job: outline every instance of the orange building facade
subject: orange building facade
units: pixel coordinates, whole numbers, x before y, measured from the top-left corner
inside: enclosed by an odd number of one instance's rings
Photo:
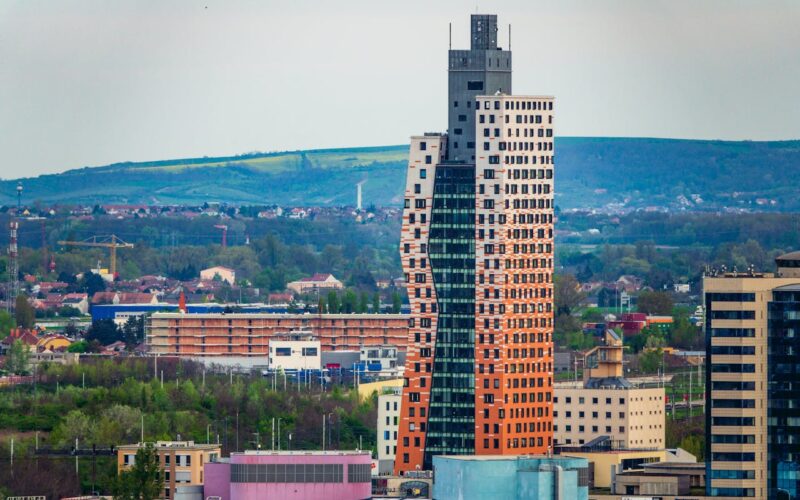
[[[553,97],[541,96],[515,96],[510,93],[510,54],[493,59],[501,50],[480,37],[496,31],[496,16],[473,15],[471,51],[450,51],[450,128],[448,134],[428,134],[411,138],[400,249],[411,309],[404,385],[394,473],[431,469],[433,455],[542,454],[552,448],[553,332]],[[464,142],[463,123],[474,123],[474,142]]]
[[[400,314],[281,314],[261,313],[233,314],[212,313],[207,314],[156,313],[149,317],[147,325],[147,342],[150,353],[161,355],[211,357],[240,356],[247,357],[268,356],[270,339],[301,331],[308,332],[320,340],[322,351],[356,351],[366,345],[393,345],[405,351],[408,337],[409,316]]]

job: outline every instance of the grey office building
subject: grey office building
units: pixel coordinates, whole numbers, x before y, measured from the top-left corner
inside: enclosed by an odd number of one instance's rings
[[[471,15],[471,50],[449,50],[448,75],[449,94],[448,111],[448,135],[449,139],[447,160],[474,163],[475,157],[475,112],[474,105],[476,96],[492,95],[497,92],[512,95],[512,75],[511,52],[497,46],[497,15]]]

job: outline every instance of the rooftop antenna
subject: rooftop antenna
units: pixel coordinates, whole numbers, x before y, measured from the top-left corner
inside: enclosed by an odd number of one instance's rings
[[[511,25],[509,22],[508,29],[508,50],[511,51]]]
[[[448,45],[449,50],[452,50],[452,22],[450,22],[449,25],[449,47]]]

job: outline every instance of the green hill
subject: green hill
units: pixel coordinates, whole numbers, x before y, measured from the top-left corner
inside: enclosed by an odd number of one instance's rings
[[[363,197],[365,205],[401,205],[408,146],[396,146],[316,150],[115,164],[23,179],[26,198],[47,203],[97,203],[196,204],[215,201],[239,204],[323,205],[351,205],[355,203],[355,184],[364,180]],[[556,202],[562,209],[580,207],[601,207],[610,203],[621,203],[635,207],[656,206],[678,208],[703,209],[725,206],[789,211],[800,209],[796,193],[800,162],[800,141],[762,142],[742,142],[631,138],[587,138],[568,137],[556,139]],[[0,181],[0,204],[14,204],[16,181]]]

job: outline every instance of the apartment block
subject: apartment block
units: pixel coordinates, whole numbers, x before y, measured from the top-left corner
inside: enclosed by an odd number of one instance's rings
[[[377,441],[378,474],[382,475],[389,474],[393,472],[397,449],[399,422],[402,393],[401,389],[397,388],[385,389],[383,393],[378,396]]]
[[[192,441],[159,441],[154,444],[163,471],[165,488],[160,498],[169,499],[174,498],[177,488],[183,486],[202,486],[204,482],[204,465],[211,462],[216,462],[221,456],[221,447],[216,444],[197,444]],[[130,445],[122,445],[117,448],[118,473],[135,465],[136,454],[139,449],[145,447],[144,442]]]
[[[287,314],[253,313],[238,314],[214,313],[191,314],[171,313],[154,313],[149,317],[146,327],[147,342],[150,353],[161,355],[197,357],[265,357],[269,355],[270,339],[290,336],[299,332],[310,335],[319,340],[322,351],[359,351],[364,346],[392,345],[404,351],[408,340],[409,316],[399,314]]]
[[[800,393],[800,259],[800,252],[794,252],[776,258],[777,273],[711,271],[703,280],[706,310],[706,385],[706,441],[708,449],[706,494],[713,497],[777,499],[782,498],[800,498]]]
[[[431,133],[411,138],[400,249],[411,309],[396,473],[431,468],[433,455],[516,454],[545,453],[552,443],[553,143],[553,97],[511,95],[511,53],[497,46],[497,16],[476,14],[471,17],[471,49],[449,51],[448,134]]]

